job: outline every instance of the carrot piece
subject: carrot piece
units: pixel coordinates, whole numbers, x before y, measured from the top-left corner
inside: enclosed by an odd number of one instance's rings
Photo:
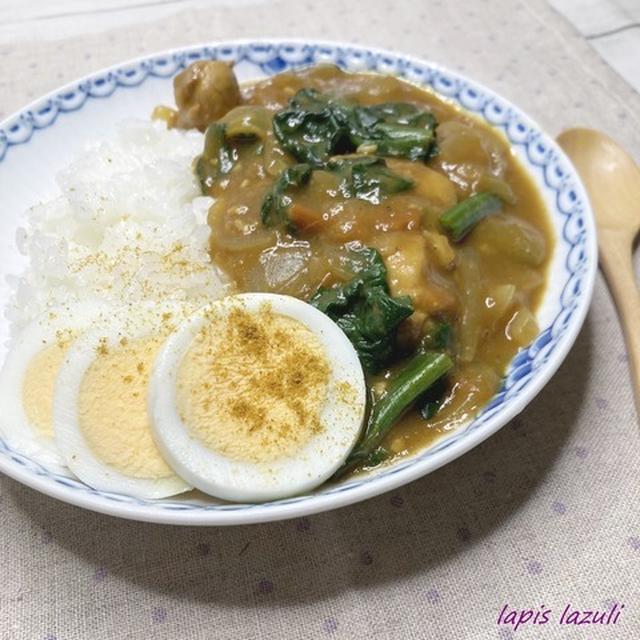
[[[289,208],[289,216],[291,221],[297,229],[303,232],[307,232],[311,230],[317,230],[317,227],[323,225],[325,221],[324,221],[321,213],[306,206],[296,203],[292,203]]]

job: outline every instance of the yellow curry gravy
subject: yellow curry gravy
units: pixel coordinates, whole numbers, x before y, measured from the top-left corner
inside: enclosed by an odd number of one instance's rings
[[[498,389],[507,362],[537,334],[534,312],[544,290],[547,265],[552,252],[552,237],[541,196],[503,137],[482,122],[427,91],[392,77],[370,74],[350,74],[326,65],[283,74],[240,88],[242,107],[224,115],[228,128],[249,123],[262,128],[262,144],[238,145],[238,160],[231,172],[212,186],[209,194],[216,199],[209,215],[212,259],[234,282],[238,291],[270,291],[307,299],[319,288],[348,280],[352,274],[344,273],[340,260],[348,243],[357,242],[378,249],[385,262],[392,295],[410,295],[415,311],[400,329],[399,346],[409,355],[428,319],[446,317],[453,325],[456,364],[448,383],[448,391],[437,415],[426,421],[416,410],[405,415],[381,444],[397,456],[412,453],[473,416]],[[391,102],[407,102],[428,107],[438,119],[438,154],[427,162],[388,158],[389,169],[414,181],[416,186],[375,203],[355,198],[345,199],[337,189],[337,177],[326,171],[314,171],[308,186],[291,195],[290,214],[299,229],[295,235],[264,227],[259,216],[264,195],[282,170],[295,162],[279,146],[267,121],[301,88],[310,88],[363,105]],[[439,226],[438,218],[446,209],[478,191],[493,191],[505,201],[502,212],[484,220],[461,242],[454,245]],[[382,392],[393,368],[368,381],[375,393]]]

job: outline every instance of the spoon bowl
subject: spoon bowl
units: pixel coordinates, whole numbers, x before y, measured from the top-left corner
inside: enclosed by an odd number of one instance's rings
[[[640,230],[640,170],[630,155],[609,137],[598,131],[582,128],[565,130],[556,139],[578,171],[587,190],[593,209],[598,230],[599,260],[614,299],[623,329],[631,368],[637,409],[640,415],[640,301],[632,261],[634,241]]]
[[[578,170],[587,189],[593,206],[599,230],[629,233],[635,236],[640,230],[640,170],[630,155],[608,136],[595,130],[583,128],[565,130],[557,137],[558,142]]]

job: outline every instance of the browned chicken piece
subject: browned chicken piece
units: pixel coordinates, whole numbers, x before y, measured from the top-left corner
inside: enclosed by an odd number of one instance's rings
[[[407,350],[415,348],[421,336],[425,319],[431,315],[453,310],[456,303],[456,297],[452,290],[448,288],[444,276],[437,277],[438,258],[432,252],[428,242],[424,235],[410,232],[392,232],[377,236],[373,244],[379,251],[385,263],[390,290],[393,296],[409,295],[414,307],[414,313],[399,326],[398,341],[401,347]]]
[[[196,128],[202,131],[212,122],[222,117],[230,110],[241,102],[241,96],[237,80],[230,63],[219,61],[199,61],[190,65],[174,78],[174,90],[178,113],[175,126],[184,129]]]
[[[415,309],[430,314],[450,310],[456,303],[455,295],[448,289],[433,280],[435,275],[426,239],[421,235],[410,232],[393,232],[377,235],[371,244],[380,251],[387,269],[389,286],[393,296],[410,295]]]
[[[419,342],[422,335],[424,323],[427,318],[427,314],[421,311],[415,311],[412,315],[401,323],[398,328],[397,338],[398,344],[403,350],[408,351],[415,349]]]
[[[450,243],[448,238],[444,235],[433,231],[423,231],[422,235],[425,239],[428,247],[437,265],[444,270],[449,271],[455,267],[455,252]]]

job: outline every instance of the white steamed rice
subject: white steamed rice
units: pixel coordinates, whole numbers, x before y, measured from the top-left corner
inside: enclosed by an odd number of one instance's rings
[[[212,200],[202,196],[192,169],[193,158],[202,150],[203,136],[199,132],[170,130],[160,123],[134,121],[122,124],[113,138],[92,144],[66,169],[56,176],[62,195],[51,201],[36,205],[27,212],[27,225],[18,232],[18,247],[29,259],[30,265],[25,273],[11,281],[16,294],[7,312],[15,333],[34,317],[54,306],[96,297],[117,305],[134,301],[189,300],[197,303],[224,295],[225,284],[220,272],[211,264],[208,251],[209,228],[205,219]]]

